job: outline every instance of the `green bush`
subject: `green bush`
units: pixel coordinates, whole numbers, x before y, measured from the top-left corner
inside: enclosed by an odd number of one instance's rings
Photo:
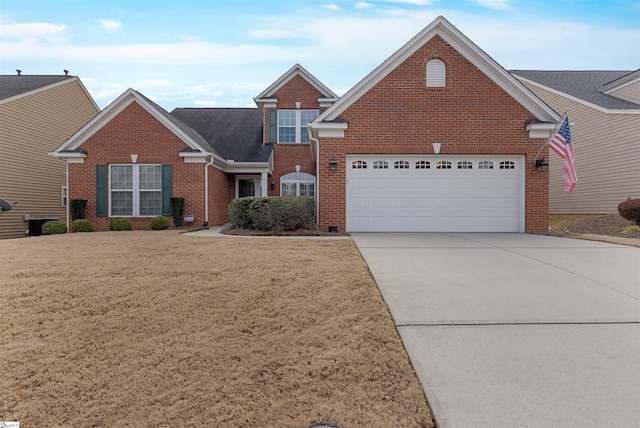
[[[67,227],[65,223],[60,221],[47,221],[42,226],[42,233],[45,235],[59,234],[63,234],[67,232]]]
[[[85,232],[93,232],[94,230],[94,226],[92,222],[88,220],[84,219],[77,219],[72,221],[71,227],[71,231],[74,233]]]
[[[175,227],[181,227],[182,225],[184,210],[185,199],[181,197],[170,197],[170,203],[172,215]]]
[[[315,200],[311,197],[248,197],[234,200],[229,207],[229,217],[233,227],[270,231],[290,231],[302,228],[309,228],[315,226],[316,219]]]
[[[85,219],[87,200],[83,199],[71,199],[70,202],[71,219],[74,220],[81,219]]]
[[[109,228],[112,231],[133,230],[133,223],[130,219],[126,218],[114,218],[110,221]]]
[[[166,217],[162,216],[157,216],[151,219],[151,229],[154,230],[163,230],[169,228],[170,224],[169,220]]]
[[[633,222],[637,225],[640,225],[640,199],[629,199],[622,202],[618,205],[618,209],[619,215],[625,219]]]
[[[233,200],[229,206],[228,212],[232,227],[239,228],[250,228],[251,224],[251,221],[248,215],[250,203],[253,201],[254,197],[244,197]]]

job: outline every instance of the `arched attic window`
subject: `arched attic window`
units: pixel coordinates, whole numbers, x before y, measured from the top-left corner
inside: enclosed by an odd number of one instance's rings
[[[446,66],[443,61],[437,59],[433,59],[427,62],[426,69],[426,87],[446,87]]]

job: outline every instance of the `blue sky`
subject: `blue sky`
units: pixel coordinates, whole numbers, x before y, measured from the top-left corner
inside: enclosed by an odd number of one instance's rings
[[[0,0],[0,74],[14,74],[17,68],[25,74],[62,74],[64,68],[79,76],[100,107],[104,107],[129,87],[137,89],[169,111],[176,107],[240,107],[255,106],[252,99],[296,63],[300,64],[340,96],[438,16],[442,15],[506,69],[573,70],[577,69],[630,70],[640,68],[640,0],[557,0],[553,1],[503,0],[329,0],[325,1],[307,0],[200,0]]]

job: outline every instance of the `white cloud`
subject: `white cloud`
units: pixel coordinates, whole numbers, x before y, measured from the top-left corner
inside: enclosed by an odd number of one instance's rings
[[[333,4],[326,4],[328,5],[324,5],[321,7],[331,10],[338,10],[340,9],[337,5]]]
[[[149,88],[168,87],[173,86],[173,82],[169,80],[165,79],[145,79],[147,80],[142,80],[135,83],[134,86],[141,89]]]
[[[199,40],[197,37],[185,34],[180,36],[180,40],[181,40],[185,42],[195,42]]]
[[[95,21],[97,21],[103,29],[109,33],[113,34],[117,32],[120,28],[122,24],[121,22],[113,20],[103,19],[99,19]]]
[[[364,9],[369,8],[373,6],[373,4],[366,2],[357,2],[356,4],[355,2],[354,8],[359,9]]]
[[[33,43],[40,40],[51,42],[59,42],[64,40],[66,36],[67,26],[48,23],[19,23],[15,24],[3,22],[0,26],[0,39],[19,40],[24,42]]]
[[[220,105],[219,101],[211,100],[194,100],[193,102],[196,106],[209,107],[216,107]]]
[[[481,6],[497,10],[506,10],[510,9],[509,2],[511,0],[472,0],[476,3]]]
[[[413,5],[424,6],[432,4],[432,0],[383,0],[383,2],[389,3],[406,4]]]

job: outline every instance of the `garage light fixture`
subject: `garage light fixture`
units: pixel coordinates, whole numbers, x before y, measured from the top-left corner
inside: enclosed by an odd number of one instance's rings
[[[549,163],[543,158],[539,159],[536,159],[535,162],[535,166],[539,172],[546,172],[548,169]]]
[[[337,169],[338,161],[334,158],[332,157],[329,162],[329,166],[331,171],[336,171]]]
[[[275,188],[275,181],[273,178],[270,183],[271,189],[274,190]]]

